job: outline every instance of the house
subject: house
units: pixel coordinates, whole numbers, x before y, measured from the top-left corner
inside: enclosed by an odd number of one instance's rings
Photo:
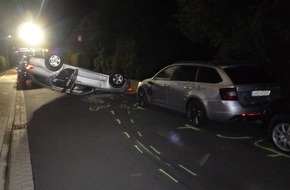
[[[93,25],[91,21],[88,16],[86,16],[81,19],[81,20],[72,31],[66,39],[65,41],[65,45],[71,52],[76,53],[91,53],[95,52],[94,49],[93,36],[94,38],[94,30]]]

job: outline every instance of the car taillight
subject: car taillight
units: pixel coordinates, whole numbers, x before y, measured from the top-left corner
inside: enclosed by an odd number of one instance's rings
[[[263,114],[259,113],[246,113],[248,114],[245,113],[240,115],[243,117],[253,117],[260,116]]]
[[[235,88],[221,88],[223,89],[219,89],[221,98],[223,100],[237,100],[237,92]]]
[[[30,64],[26,64],[25,67],[26,70],[30,70],[34,68],[34,66]]]

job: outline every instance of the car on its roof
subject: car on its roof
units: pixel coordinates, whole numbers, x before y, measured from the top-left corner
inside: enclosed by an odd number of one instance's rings
[[[273,102],[269,104],[264,108],[262,112],[263,116],[263,125],[262,125],[267,132],[269,138],[279,150],[290,153],[290,97],[286,97],[286,98]]]
[[[98,91],[115,93],[119,93],[124,92],[129,88],[130,84],[129,80],[126,80],[123,75],[118,72],[115,72],[110,75],[96,72],[86,69],[63,63],[61,59],[58,55],[52,55],[47,58],[41,57],[31,57],[26,65],[26,70],[27,74],[35,83],[63,92],[76,95],[81,95],[90,93]]]
[[[201,126],[206,124],[208,120],[221,121],[227,121],[237,119],[259,118],[261,114],[261,109],[267,104],[281,98],[281,86],[274,77],[260,67],[254,65],[235,63],[218,65],[218,63],[204,62],[178,62],[164,68],[152,77],[144,80],[139,83],[137,90],[137,101],[141,106],[145,106],[152,104],[160,106],[180,112],[185,113],[192,124],[196,126]]]

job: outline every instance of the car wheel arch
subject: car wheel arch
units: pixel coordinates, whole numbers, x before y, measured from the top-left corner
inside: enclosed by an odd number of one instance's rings
[[[202,100],[203,99],[201,99],[197,96],[191,96],[186,99],[185,110],[186,112],[187,107],[189,103],[189,102],[193,101],[197,101],[201,103],[206,111],[205,105]]]
[[[288,119],[290,119],[290,115],[288,113],[288,115],[284,113],[281,113],[277,114],[273,116],[272,117],[270,120],[269,124],[268,125],[268,134],[270,139],[271,137],[271,133],[273,126],[274,128],[275,123],[276,123],[281,120]]]
[[[139,87],[137,91],[137,100],[140,106],[141,105],[142,107],[146,107],[149,106],[150,102],[150,97],[147,91],[147,90],[149,90],[144,87]]]

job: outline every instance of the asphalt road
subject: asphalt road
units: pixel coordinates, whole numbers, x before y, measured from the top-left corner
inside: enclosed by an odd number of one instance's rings
[[[244,189],[289,189],[290,167],[290,155],[283,154],[273,147],[271,143],[266,140],[266,135],[260,131],[259,124],[250,122],[210,123],[207,127],[197,128],[188,124],[184,115],[153,106],[145,109],[137,106],[134,94],[124,94],[112,97],[102,94],[93,94],[85,96],[72,96],[42,88],[24,89],[26,109],[28,121],[28,132],[35,188],[41,190],[52,189],[56,190],[103,189],[159,189]]]

